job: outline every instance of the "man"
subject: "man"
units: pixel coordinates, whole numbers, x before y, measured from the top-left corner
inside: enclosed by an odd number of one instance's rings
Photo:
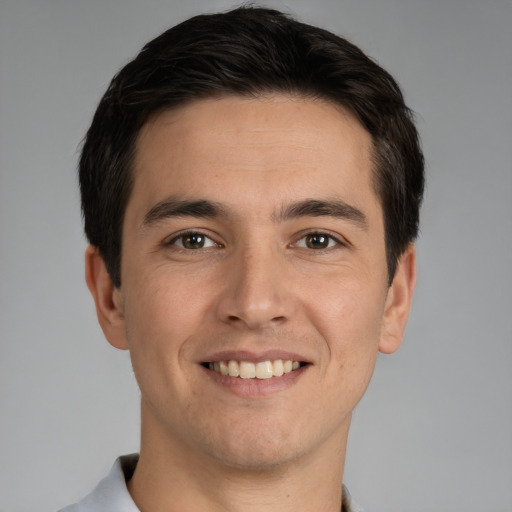
[[[159,36],[117,74],[100,103],[86,138],[79,167],[85,230],[91,244],[86,253],[86,277],[105,336],[114,347],[129,350],[141,394],[142,436],[139,456],[121,457],[92,494],[65,511],[288,511],[359,511],[343,485],[343,470],[351,413],[368,385],[378,352],[391,353],[400,346],[412,298],[416,269],[414,244],[423,189],[423,158],[411,115],[393,78],[350,43],[326,31],[297,22],[274,10],[242,7],[228,13],[194,17]]]

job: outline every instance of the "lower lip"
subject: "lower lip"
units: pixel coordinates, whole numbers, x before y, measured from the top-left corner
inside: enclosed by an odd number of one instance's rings
[[[310,365],[304,365],[297,369],[278,377],[274,377],[267,379],[256,379],[258,378],[247,379],[225,376],[202,366],[201,368],[213,382],[226,388],[235,394],[247,398],[255,398],[270,395],[288,389],[297,383],[297,382],[307,371]]]

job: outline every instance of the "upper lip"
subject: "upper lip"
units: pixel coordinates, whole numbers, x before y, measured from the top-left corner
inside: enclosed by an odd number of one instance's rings
[[[266,361],[283,360],[290,360],[305,363],[311,362],[306,358],[299,354],[280,349],[271,349],[263,351],[237,350],[226,350],[217,352],[207,356],[201,363],[210,362],[214,362],[234,360],[239,361],[247,361],[255,363]]]

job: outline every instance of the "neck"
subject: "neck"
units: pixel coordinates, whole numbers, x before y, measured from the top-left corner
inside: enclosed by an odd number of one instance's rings
[[[140,457],[134,476],[128,483],[128,489],[141,512],[164,510],[169,512],[202,510],[230,512],[269,512],[273,511],[286,512],[291,511],[296,512],[318,510],[329,512],[341,511],[343,471],[348,427],[309,453],[302,454],[294,459],[268,467],[235,467],[213,458],[177,441],[163,431],[153,418],[145,419],[143,415]]]

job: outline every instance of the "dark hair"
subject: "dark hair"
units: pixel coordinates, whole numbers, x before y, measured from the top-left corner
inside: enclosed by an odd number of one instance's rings
[[[79,169],[85,232],[90,242],[98,248],[115,285],[120,286],[120,275],[123,217],[132,187],[132,164],[137,136],[143,125],[159,112],[199,99],[224,95],[252,96],[275,92],[327,100],[350,110],[372,136],[374,169],[373,185],[381,201],[384,214],[388,275],[391,283],[400,256],[417,235],[424,182],[424,161],[411,113],[405,104],[400,88],[391,76],[353,44],[325,30],[301,23],[278,11],[259,7],[241,7],[225,13],[196,16],[170,29],[146,45],[135,59],[117,73],[99,104],[84,142]]]

